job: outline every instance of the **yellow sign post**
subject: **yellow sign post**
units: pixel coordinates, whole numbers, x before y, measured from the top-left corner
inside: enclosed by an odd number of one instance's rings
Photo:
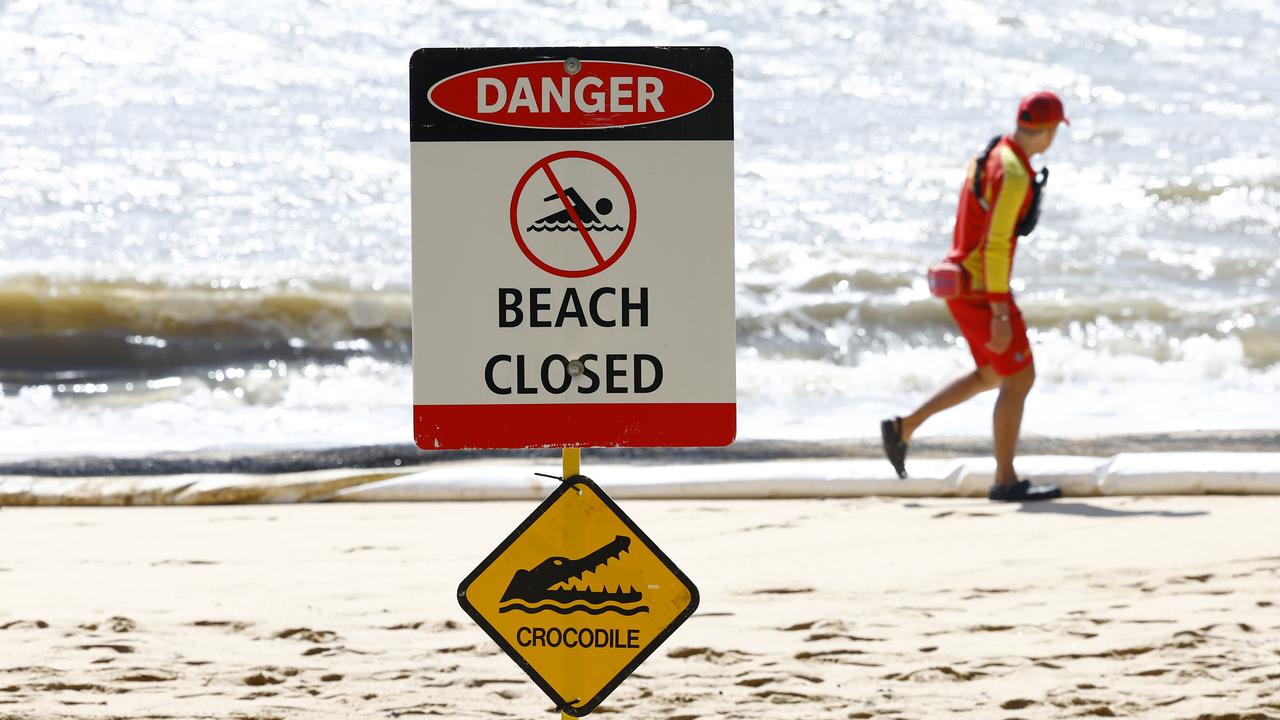
[[[459,585],[459,604],[568,716],[580,717],[589,713],[697,609],[698,589],[592,480],[577,473],[577,449],[564,452],[565,481]]]

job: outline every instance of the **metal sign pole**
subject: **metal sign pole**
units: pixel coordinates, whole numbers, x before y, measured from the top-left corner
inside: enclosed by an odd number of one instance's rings
[[[580,474],[580,448],[564,448],[562,451],[562,476],[564,480],[568,480],[569,478]]]
[[[566,448],[562,448],[562,478],[567,481],[570,478],[580,474],[580,460],[581,452],[579,448]],[[573,720],[568,714],[562,712],[561,716],[561,720]]]

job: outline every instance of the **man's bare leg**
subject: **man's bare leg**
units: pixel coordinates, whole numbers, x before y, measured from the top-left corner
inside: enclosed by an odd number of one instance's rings
[[[1000,386],[1001,379],[989,364],[956,379],[939,390],[923,404],[908,416],[903,417],[901,435],[903,443],[908,443],[913,433],[931,416],[965,401],[980,393]]]
[[[1011,376],[1000,378],[1000,389],[993,416],[994,452],[996,463],[995,483],[1000,484],[1014,483],[1018,480],[1013,464],[1026,398],[1035,381],[1034,364]]]

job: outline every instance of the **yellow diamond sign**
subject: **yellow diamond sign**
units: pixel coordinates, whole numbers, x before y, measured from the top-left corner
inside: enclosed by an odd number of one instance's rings
[[[579,717],[589,713],[694,612],[699,600],[696,587],[593,481],[581,475],[567,479],[459,585],[459,604],[514,661],[518,663],[564,713]]]

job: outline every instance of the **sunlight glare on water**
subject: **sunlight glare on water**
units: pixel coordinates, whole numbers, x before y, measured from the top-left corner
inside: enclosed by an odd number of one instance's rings
[[[1039,230],[1020,244],[1015,271],[1019,301],[1033,326],[1039,383],[1028,408],[1027,431],[1047,434],[1220,427],[1277,427],[1274,399],[1280,389],[1280,201],[1274,76],[1280,6],[1264,1],[1218,4],[1108,1],[1037,6],[1008,2],[722,2],[582,3],[542,2],[299,4],[266,0],[248,5],[156,2],[10,3],[0,5],[0,94],[0,304],[0,349],[24,348],[24,360],[5,359],[0,415],[13,446],[37,453],[257,444],[313,445],[409,441],[408,324],[409,243],[407,61],[422,46],[718,44],[735,55],[739,387],[742,437],[873,436],[880,415],[903,412],[971,361],[940,303],[928,298],[922,271],[946,252],[965,161],[991,136],[1009,129],[1018,97],[1041,87],[1060,92],[1073,122],[1043,159],[1053,169]],[[102,393],[63,391],[46,373],[91,351],[107,376],[80,377]],[[978,403],[936,423],[941,433],[985,434],[990,407]],[[156,337],[167,346],[128,344],[124,337]],[[62,341],[31,345],[31,332]],[[243,379],[207,372],[243,368]],[[35,347],[53,360],[34,368]],[[140,390],[174,376],[177,386]],[[41,327],[25,323],[41,307]]]

